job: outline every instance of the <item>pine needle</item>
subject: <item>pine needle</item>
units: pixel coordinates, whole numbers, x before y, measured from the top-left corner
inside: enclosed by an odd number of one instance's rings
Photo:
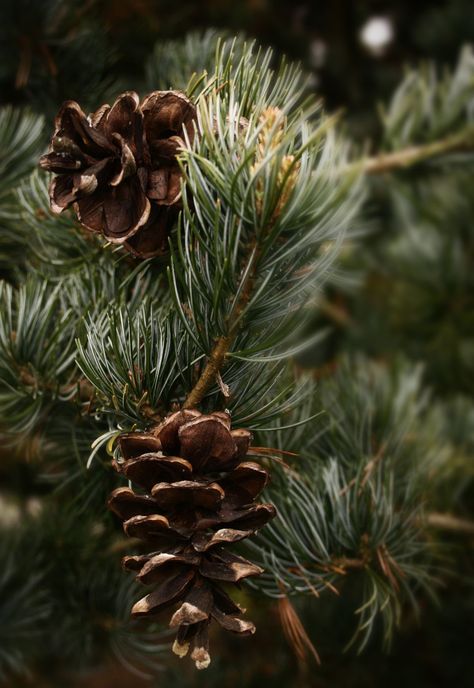
[[[279,615],[284,633],[290,645],[293,649],[299,661],[302,665],[306,665],[307,653],[309,652],[313,657],[319,666],[321,661],[318,653],[307,633],[296,611],[290,601],[287,595],[285,596],[279,599],[278,606]]]

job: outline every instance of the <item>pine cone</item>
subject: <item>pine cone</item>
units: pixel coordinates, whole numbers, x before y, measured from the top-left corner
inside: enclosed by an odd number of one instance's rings
[[[225,548],[230,544],[243,540],[260,528],[276,514],[271,504],[256,504],[255,500],[267,483],[268,473],[256,463],[245,460],[251,440],[251,432],[241,429],[231,430],[229,416],[225,413],[202,414],[196,410],[182,410],[171,415],[151,433],[133,433],[122,435],[119,441],[123,461],[115,464],[116,469],[145,491],[139,494],[127,487],[118,488],[110,495],[109,506],[124,522],[124,530],[128,535],[143,540],[152,550],[150,554],[125,557],[123,561],[125,568],[136,571],[138,579],[145,584],[153,584],[155,589],[135,604],[132,610],[132,616],[151,616],[174,604],[180,604],[171,618],[170,626],[178,629],[173,651],[182,658],[190,651],[197,668],[206,668],[210,661],[208,646],[208,627],[212,618],[227,630],[246,635],[254,633],[254,624],[239,617],[243,611],[221,587],[221,583],[236,584],[244,578],[262,573],[262,569]]]
[[[40,159],[40,166],[57,174],[50,185],[50,200],[52,211],[59,213],[73,204],[81,224],[91,231],[101,233],[111,242],[124,245],[126,249],[140,257],[148,257],[166,252],[169,229],[176,218],[180,199],[180,171],[176,158],[177,152],[183,144],[183,128],[192,139],[195,107],[184,94],[172,91],[158,91],[147,96],[141,104],[136,92],[126,92],[119,96],[112,106],[104,105],[87,117],[75,101],[66,101],[57,115],[49,153]]]

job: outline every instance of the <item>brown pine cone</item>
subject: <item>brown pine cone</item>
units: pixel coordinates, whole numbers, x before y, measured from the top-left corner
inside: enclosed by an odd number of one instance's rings
[[[180,172],[176,156],[183,143],[183,129],[192,139],[196,108],[183,93],[171,91],[157,91],[146,97],[141,104],[136,92],[126,92],[119,96],[112,106],[104,105],[87,117],[75,101],[66,101],[57,115],[49,152],[40,159],[39,166],[56,174],[50,186],[50,200],[52,211],[59,213],[73,204],[81,224],[91,231],[101,233],[112,243],[123,244],[126,249],[140,257],[148,257],[166,252],[169,229],[176,218],[180,199]]]
[[[246,635],[254,633],[254,624],[239,617],[243,611],[229,596],[221,584],[237,584],[244,578],[262,573],[261,569],[242,557],[227,551],[226,547],[251,535],[276,515],[273,505],[254,503],[267,483],[269,473],[256,463],[245,460],[251,442],[251,432],[241,429],[231,430],[229,415],[220,412],[204,415],[196,410],[182,410],[171,415],[151,433],[128,433],[119,439],[122,461],[115,464],[116,469],[144,490],[138,493],[127,487],[118,488],[110,495],[109,506],[124,522],[124,530],[128,535],[142,540],[153,550],[149,554],[125,557],[123,561],[125,568],[136,571],[140,582],[154,585],[154,590],[137,602],[131,611],[134,616],[152,616],[172,605],[179,605],[171,618],[170,626],[178,629],[173,651],[181,657],[189,652],[198,669],[209,666],[208,627],[212,618],[227,630]]]

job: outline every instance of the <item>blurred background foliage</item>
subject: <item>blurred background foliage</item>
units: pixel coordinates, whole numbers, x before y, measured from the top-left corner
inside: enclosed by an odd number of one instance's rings
[[[213,638],[216,660],[204,676],[177,662],[165,662],[153,686],[241,686],[348,687],[469,685],[473,638],[472,549],[474,535],[466,520],[473,517],[474,405],[474,169],[453,159],[441,165],[427,164],[397,176],[382,175],[371,180],[362,218],[356,220],[325,290],[315,295],[309,330],[327,332],[325,338],[299,357],[296,363],[320,380],[317,407],[347,420],[316,443],[318,455],[328,457],[334,446],[342,446],[355,463],[368,448],[353,441],[365,433],[396,438],[397,458],[408,467],[416,456],[435,455],[443,466],[432,486],[425,473],[407,503],[428,499],[433,512],[454,512],[467,524],[464,532],[448,531],[436,543],[442,557],[452,557],[437,591],[438,605],[421,592],[417,607],[407,608],[390,650],[381,652],[383,624],[360,656],[355,649],[340,653],[351,635],[359,581],[356,573],[348,578],[340,597],[296,598],[294,604],[323,661],[319,668],[312,659],[298,660],[280,628],[278,605],[251,590],[245,594],[259,630],[254,643],[220,637]],[[33,265],[53,280],[62,266],[70,272],[70,286],[102,306],[108,301],[107,285],[119,283],[118,303],[128,288],[124,267],[89,241],[69,239],[73,222],[61,217],[65,240],[53,257],[41,239],[32,242],[31,255],[25,256],[22,248],[41,220],[43,237],[47,237],[50,218],[34,215],[46,189],[34,175],[22,189],[22,208],[30,208],[19,226],[14,207],[14,189],[45,145],[53,117],[62,101],[71,97],[91,109],[128,87],[144,92],[156,88],[183,87],[189,75],[179,72],[183,57],[198,70],[213,63],[213,33],[208,33],[210,49],[207,55],[199,41],[178,42],[189,32],[214,28],[219,35],[245,34],[301,63],[311,77],[311,85],[330,111],[341,111],[345,133],[360,149],[389,150],[397,132],[377,114],[380,103],[388,103],[409,66],[428,60],[443,68],[456,66],[461,45],[474,43],[474,14],[471,0],[421,0],[415,2],[246,0],[230,3],[219,0],[120,0],[0,0],[0,104],[9,107],[1,112],[0,139],[0,272],[11,285]],[[0,596],[9,602],[0,608],[0,664],[5,667],[5,686],[84,686],[101,688],[151,685],[140,675],[162,665],[163,634],[129,628],[126,612],[135,593],[117,565],[119,555],[104,556],[115,544],[97,530],[97,521],[109,519],[102,506],[114,480],[103,461],[95,462],[91,470],[102,474],[97,482],[85,475],[83,459],[97,431],[69,397],[71,343],[65,333],[55,351],[64,361],[60,389],[50,385],[25,400],[0,396],[1,411],[24,428],[26,418],[33,433],[42,422],[44,431],[25,446],[2,445],[0,463],[2,527],[21,522],[21,532],[1,540]],[[37,320],[48,319],[64,296],[59,291],[50,299],[26,285],[23,298],[34,304]],[[61,502],[61,490],[83,494],[83,510],[58,524],[55,503]],[[22,371],[33,354],[10,342],[3,379]],[[33,655],[36,671],[19,671],[16,679],[6,679],[7,671],[27,665]],[[68,321],[79,323],[80,305],[69,301]],[[318,468],[310,478],[317,484],[335,479]],[[75,423],[73,458],[63,434]],[[54,498],[47,511],[36,508],[53,487]],[[474,83],[469,82],[467,106],[472,122]],[[64,563],[62,568],[43,559],[52,550]],[[126,672],[116,658],[128,657],[136,673]],[[49,381],[47,361],[36,361],[44,380]],[[7,287],[2,292],[2,314],[9,312]],[[26,117],[20,120],[10,106],[27,107]],[[61,608],[45,593],[60,590]],[[261,536],[262,558],[272,534]],[[429,130],[424,126],[414,134],[416,144]],[[82,255],[98,258],[84,270]],[[120,597],[109,582],[119,577]],[[353,479],[348,459],[347,480]],[[39,458],[49,452],[47,465]]]
[[[31,103],[37,110],[49,106],[54,110],[63,99],[75,98],[87,107],[98,91],[106,98],[107,89],[118,82],[135,87],[143,80],[143,67],[157,41],[181,37],[187,32],[215,27],[220,34],[245,34],[301,63],[313,76],[314,87],[324,98],[330,109],[344,108],[357,131],[374,139],[375,106],[390,96],[406,65],[429,58],[452,66],[457,58],[460,45],[471,42],[474,32],[474,20],[470,0],[421,0],[417,3],[376,0],[337,0],[331,3],[302,0],[293,3],[286,0],[242,0],[231,4],[218,0],[172,2],[168,0],[123,0],[119,3],[109,0],[17,0],[3,0],[0,7],[0,47],[2,55],[0,70],[0,93],[2,102]],[[387,22],[382,25],[369,22],[381,18]]]

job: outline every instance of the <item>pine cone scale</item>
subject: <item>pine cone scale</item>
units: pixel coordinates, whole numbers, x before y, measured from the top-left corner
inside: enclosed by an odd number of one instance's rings
[[[192,473],[192,467],[190,463],[185,460],[178,457],[161,457],[158,455],[150,453],[136,459],[128,460],[120,469],[126,476],[131,481],[150,491],[157,483],[182,480],[191,477]]]
[[[213,606],[213,597],[211,587],[207,585],[203,579],[197,578],[190,590],[185,596],[185,600],[173,615],[170,621],[170,627],[195,624],[209,619]]]
[[[220,482],[225,491],[229,502],[242,503],[250,503],[258,497],[265,487],[268,481],[268,473],[257,464],[253,462],[242,462]]]
[[[204,552],[217,545],[230,544],[241,541],[254,533],[250,530],[240,530],[228,528],[223,528],[211,533],[197,533],[192,540],[192,544],[195,550],[199,552]]]
[[[162,448],[161,442],[157,438],[150,434],[136,432],[138,433],[125,433],[120,436],[118,442],[121,455],[125,461],[129,459],[138,458],[144,454],[161,452]]]
[[[206,472],[226,470],[230,462],[236,461],[237,447],[227,426],[220,418],[212,416],[203,416],[182,425],[178,432],[181,455],[193,465],[195,471]]]
[[[158,505],[164,509],[174,508],[183,503],[188,506],[200,507],[211,510],[218,508],[224,497],[225,493],[223,489],[216,483],[207,483],[199,481],[180,481],[173,483],[159,483],[152,488],[151,493]]]
[[[137,602],[132,608],[131,612],[132,616],[140,616],[157,613],[170,604],[178,600],[181,595],[188,589],[196,574],[191,570],[180,571],[173,576],[165,580],[153,591]]]
[[[242,557],[236,555],[232,555],[235,559],[226,561],[218,556],[211,555],[209,558],[203,558],[200,564],[199,569],[200,574],[204,577],[225,582],[235,583],[247,577],[259,575],[263,573],[263,569],[253,564]]]
[[[98,130],[103,132],[105,137],[109,140],[116,134],[120,135],[123,139],[134,141],[141,132],[135,131],[139,127],[140,119],[135,117],[138,110],[140,101],[138,94],[132,91],[128,91],[120,95],[111,107],[101,113],[95,126]],[[93,116],[90,120],[93,121]]]
[[[213,616],[224,629],[232,632],[244,635],[249,635],[254,634],[256,630],[255,625],[251,622],[232,615],[223,613],[214,607]]]
[[[147,223],[141,227],[139,231],[123,242],[122,246],[129,252],[139,258],[149,258],[157,255],[166,253],[168,246],[168,240],[169,228],[175,223],[179,213],[178,209],[174,206],[170,207],[164,206],[156,206],[152,204],[149,219]]]
[[[126,521],[135,516],[158,513],[159,507],[155,500],[148,495],[139,495],[134,492],[128,487],[123,487],[115,489],[111,494],[109,500],[109,508],[117,515],[121,518]]]
[[[161,553],[150,558],[139,571],[137,577],[142,583],[146,584],[153,583],[159,580],[159,576],[162,575],[163,568],[171,563],[184,570],[185,568],[199,566],[201,557],[196,553],[176,554]]]

